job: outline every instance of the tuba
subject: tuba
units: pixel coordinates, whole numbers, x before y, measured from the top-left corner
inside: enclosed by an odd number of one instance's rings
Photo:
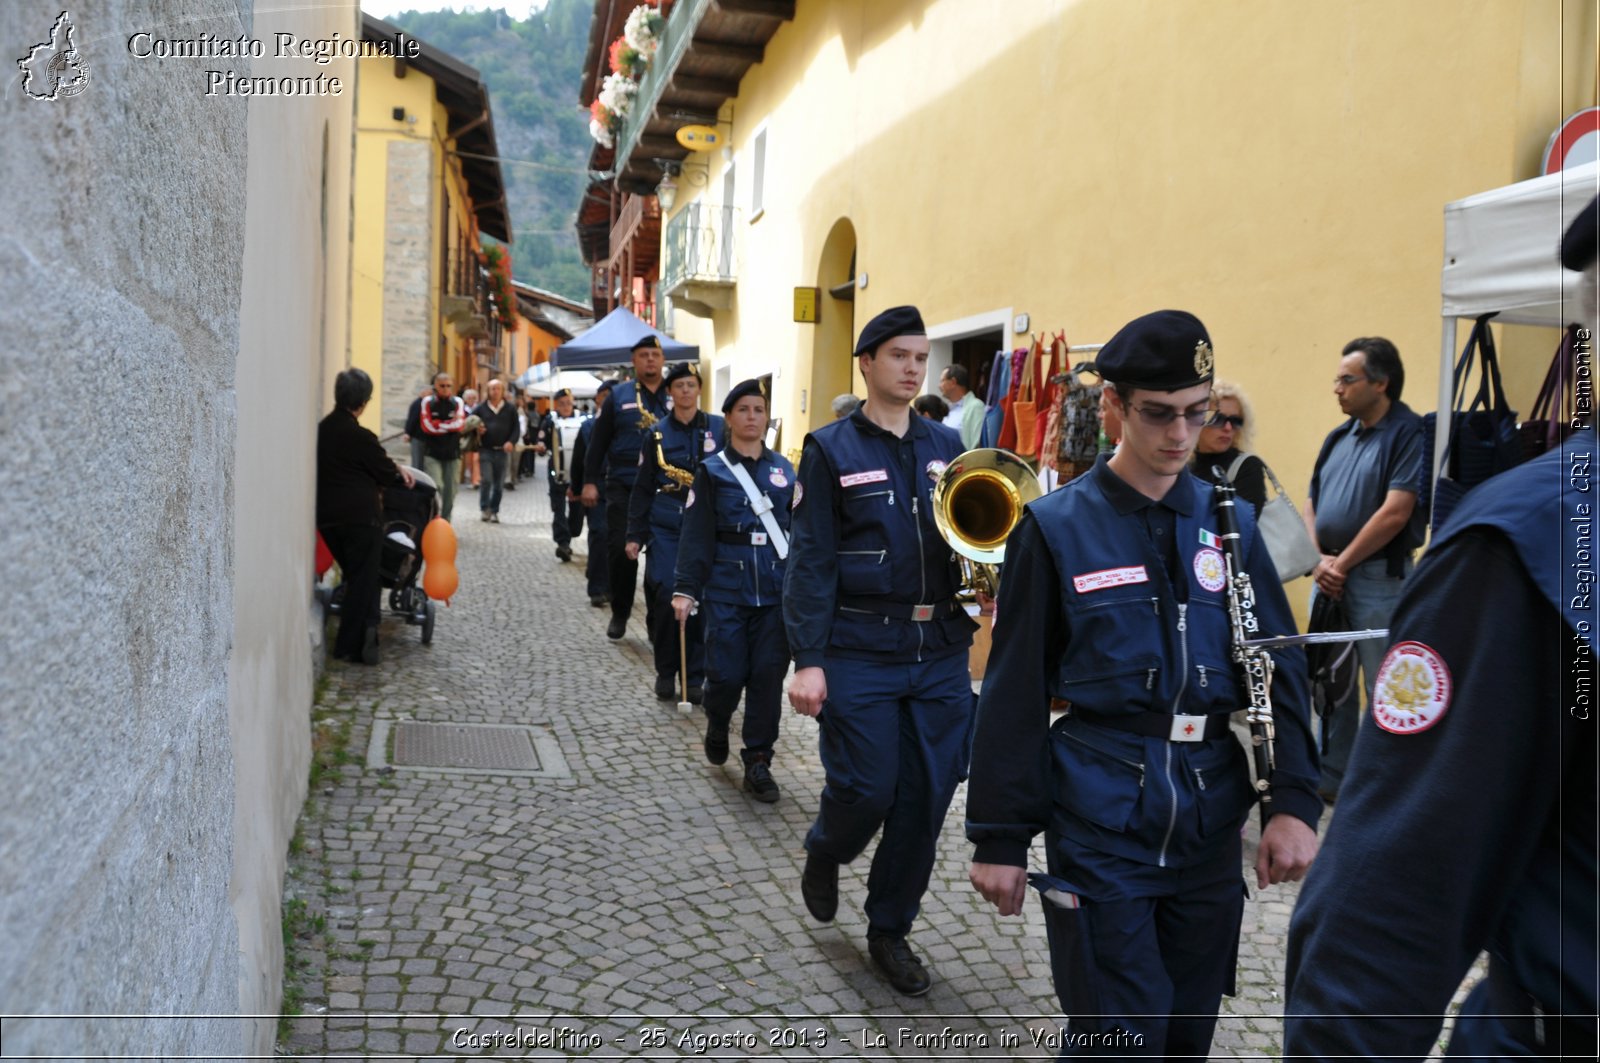
[[[998,583],[997,566],[1003,562],[1006,540],[1022,516],[1023,506],[1043,494],[1033,470],[1020,456],[998,447],[970,449],[949,463],[936,482],[932,494],[935,524],[940,534],[958,555],[964,588],[993,597]]]

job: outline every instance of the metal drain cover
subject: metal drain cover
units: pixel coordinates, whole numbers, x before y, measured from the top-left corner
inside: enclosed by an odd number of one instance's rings
[[[544,727],[376,720],[368,752],[368,767],[383,767],[390,762],[387,756],[391,732],[393,737],[393,766],[455,773],[513,775],[571,778],[571,771],[554,737]]]

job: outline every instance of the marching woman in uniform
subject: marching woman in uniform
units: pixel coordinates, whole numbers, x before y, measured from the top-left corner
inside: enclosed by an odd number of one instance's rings
[[[700,466],[685,505],[672,605],[676,621],[682,624],[697,611],[703,611],[706,648],[705,710],[708,718],[703,748],[708,761],[719,766],[727,760],[730,720],[744,691],[745,713],[742,735],[743,789],[764,803],[775,803],[781,794],[769,771],[781,716],[780,702],[789,656],[780,601],[795,475],[792,464],[763,445],[770,415],[768,398],[759,380],[752,379],[735,386],[722,405],[730,436],[726,448]]]
[[[664,377],[671,411],[643,435],[638,468],[627,508],[626,557],[636,562],[642,548],[646,551],[645,594],[652,605],[650,634],[656,665],[655,695],[662,701],[677,698],[677,673],[680,666],[679,626],[670,604],[684,504],[697,469],[723,445],[724,419],[698,409],[702,383],[692,363],[674,365]],[[688,701],[699,704],[702,696],[704,665],[703,625],[697,616],[687,623]]]

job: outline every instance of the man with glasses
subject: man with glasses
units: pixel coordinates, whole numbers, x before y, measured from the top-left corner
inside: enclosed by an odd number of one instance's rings
[[[1422,470],[1422,419],[1400,400],[1405,378],[1404,367],[1395,345],[1381,336],[1354,339],[1344,347],[1333,389],[1346,420],[1326,437],[1315,464],[1305,514],[1306,525],[1323,556],[1312,574],[1315,584],[1313,595],[1327,595],[1340,601],[1351,629],[1386,628],[1412,567],[1412,553],[1423,539],[1422,514],[1417,508],[1417,493]],[[1350,697],[1328,708],[1321,762],[1320,794],[1330,803],[1337,797],[1360,720],[1359,697]],[[1368,700],[1385,648],[1383,640],[1367,639],[1354,644]]]
[[[640,450],[646,430],[669,415],[670,401],[663,379],[664,355],[655,333],[647,333],[632,344],[631,355],[635,379],[618,385],[596,419],[587,448],[581,498],[587,508],[600,502],[600,482],[605,484],[606,551],[612,614],[606,636],[614,641],[623,639],[632,608],[638,579],[638,563],[626,555],[627,507],[640,460]],[[647,600],[647,627],[653,627],[654,601]]]
[[[1129,322],[1101,351],[1097,364],[1122,425],[1121,448],[1063,487],[1029,504],[1007,543],[988,667],[978,711],[967,805],[967,836],[975,845],[970,881],[1004,916],[1020,914],[1031,882],[1043,901],[1055,988],[1069,1024],[1065,1055],[1135,1054],[1143,1058],[1207,1058],[1222,994],[1232,991],[1244,897],[1241,829],[1256,797],[1243,748],[1229,728],[1229,715],[1249,701],[1232,665],[1226,570],[1212,490],[1186,469],[1210,410],[1214,355],[1203,323],[1184,311],[1160,311]],[[1258,887],[1302,879],[1317,850],[1316,752],[1308,721],[1308,680],[1302,652],[1275,652],[1276,765],[1271,777],[1271,809],[1254,864]],[[1293,633],[1293,615],[1248,505],[1235,508],[1261,636]],[[1047,875],[1025,872],[1030,841],[1046,831]],[[1051,724],[1052,700],[1068,703],[1068,713]]]

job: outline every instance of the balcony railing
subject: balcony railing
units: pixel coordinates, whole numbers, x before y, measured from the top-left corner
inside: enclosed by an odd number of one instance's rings
[[[732,286],[736,280],[736,260],[734,242],[736,209],[731,206],[696,202],[690,204],[668,220],[665,235],[665,261],[662,273],[662,290],[676,297],[689,285]]]
[[[618,173],[623,171],[666,86],[693,40],[694,34],[710,5],[710,0],[679,0],[668,15],[656,55],[642,78],[630,112],[617,139],[614,167]]]
[[[617,221],[610,231],[609,253],[613,262],[617,259],[639,230],[647,221],[656,220],[660,218],[660,207],[654,195],[629,195],[624,197]]]

